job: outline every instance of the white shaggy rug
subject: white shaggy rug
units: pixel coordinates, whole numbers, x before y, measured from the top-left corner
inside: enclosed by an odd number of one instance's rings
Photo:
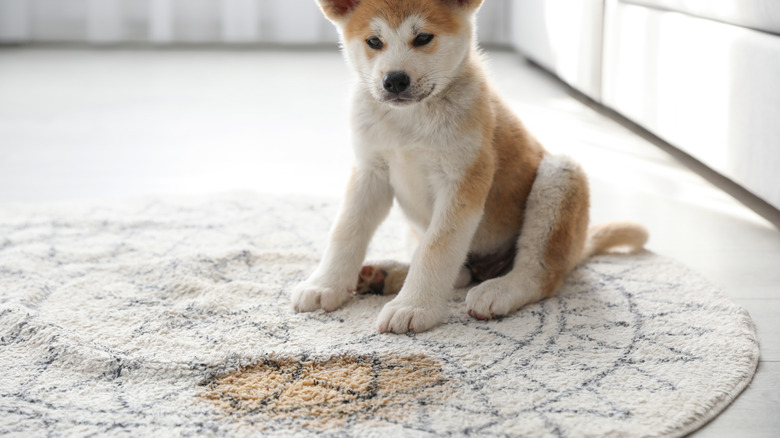
[[[252,195],[225,195],[199,199],[145,199],[112,204],[0,206],[0,434],[21,436],[170,435],[359,436],[680,436],[697,429],[724,409],[752,379],[759,353],[753,324],[748,314],[687,268],[655,254],[597,257],[576,269],[558,295],[499,321],[481,322],[466,316],[463,290],[452,298],[448,323],[422,335],[380,335],[374,330],[376,314],[389,297],[361,296],[336,313],[297,314],[290,309],[288,291],[315,267],[337,206],[331,202],[265,198]],[[393,214],[375,239],[371,257],[397,257],[401,251],[399,218]]]

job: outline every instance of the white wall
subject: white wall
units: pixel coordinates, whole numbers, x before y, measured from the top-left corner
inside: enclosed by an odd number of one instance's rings
[[[603,102],[649,131],[780,209],[780,78],[780,36],[682,14],[611,1],[607,10],[603,78]]]
[[[600,100],[601,90],[602,34],[602,23],[604,8],[604,0],[516,0],[512,5],[511,11],[512,31],[511,35],[514,46],[524,55],[555,74],[567,83],[595,100]]]
[[[297,43],[310,44],[336,42],[337,36],[330,23],[323,18],[314,0],[0,0],[0,42],[43,42],[62,41],[101,44],[122,42],[181,43],[210,43],[214,42],[235,43]],[[485,43],[508,43],[508,11],[510,0],[486,0],[479,18],[479,38]]]

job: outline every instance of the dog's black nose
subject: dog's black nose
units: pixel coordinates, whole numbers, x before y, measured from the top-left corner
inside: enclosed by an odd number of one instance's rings
[[[404,72],[400,71],[388,73],[384,78],[384,86],[385,90],[392,93],[399,94],[404,91],[408,89],[411,83],[410,77]]]

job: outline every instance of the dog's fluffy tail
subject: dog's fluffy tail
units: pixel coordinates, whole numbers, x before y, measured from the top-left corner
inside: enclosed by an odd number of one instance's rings
[[[647,229],[642,225],[630,222],[610,222],[593,226],[588,229],[587,237],[581,260],[621,247],[626,249],[628,253],[636,253],[642,250],[649,237]]]

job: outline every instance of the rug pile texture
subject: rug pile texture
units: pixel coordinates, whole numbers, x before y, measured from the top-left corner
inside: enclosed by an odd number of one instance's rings
[[[513,316],[485,323],[467,316],[463,290],[454,292],[446,324],[419,335],[381,335],[375,331],[375,318],[388,296],[357,297],[336,313],[295,314],[289,303],[290,288],[311,273],[325,246],[327,233],[338,206],[335,202],[232,194],[205,198],[139,199],[122,203],[0,206],[0,434],[23,436],[125,435],[130,436],[549,436],[556,437],[681,436],[703,425],[728,405],[751,380],[760,355],[750,315],[716,291],[707,281],[675,262],[654,254],[597,256],[576,268],[556,297],[528,306]],[[403,258],[401,221],[395,211],[375,236],[370,258]]]

